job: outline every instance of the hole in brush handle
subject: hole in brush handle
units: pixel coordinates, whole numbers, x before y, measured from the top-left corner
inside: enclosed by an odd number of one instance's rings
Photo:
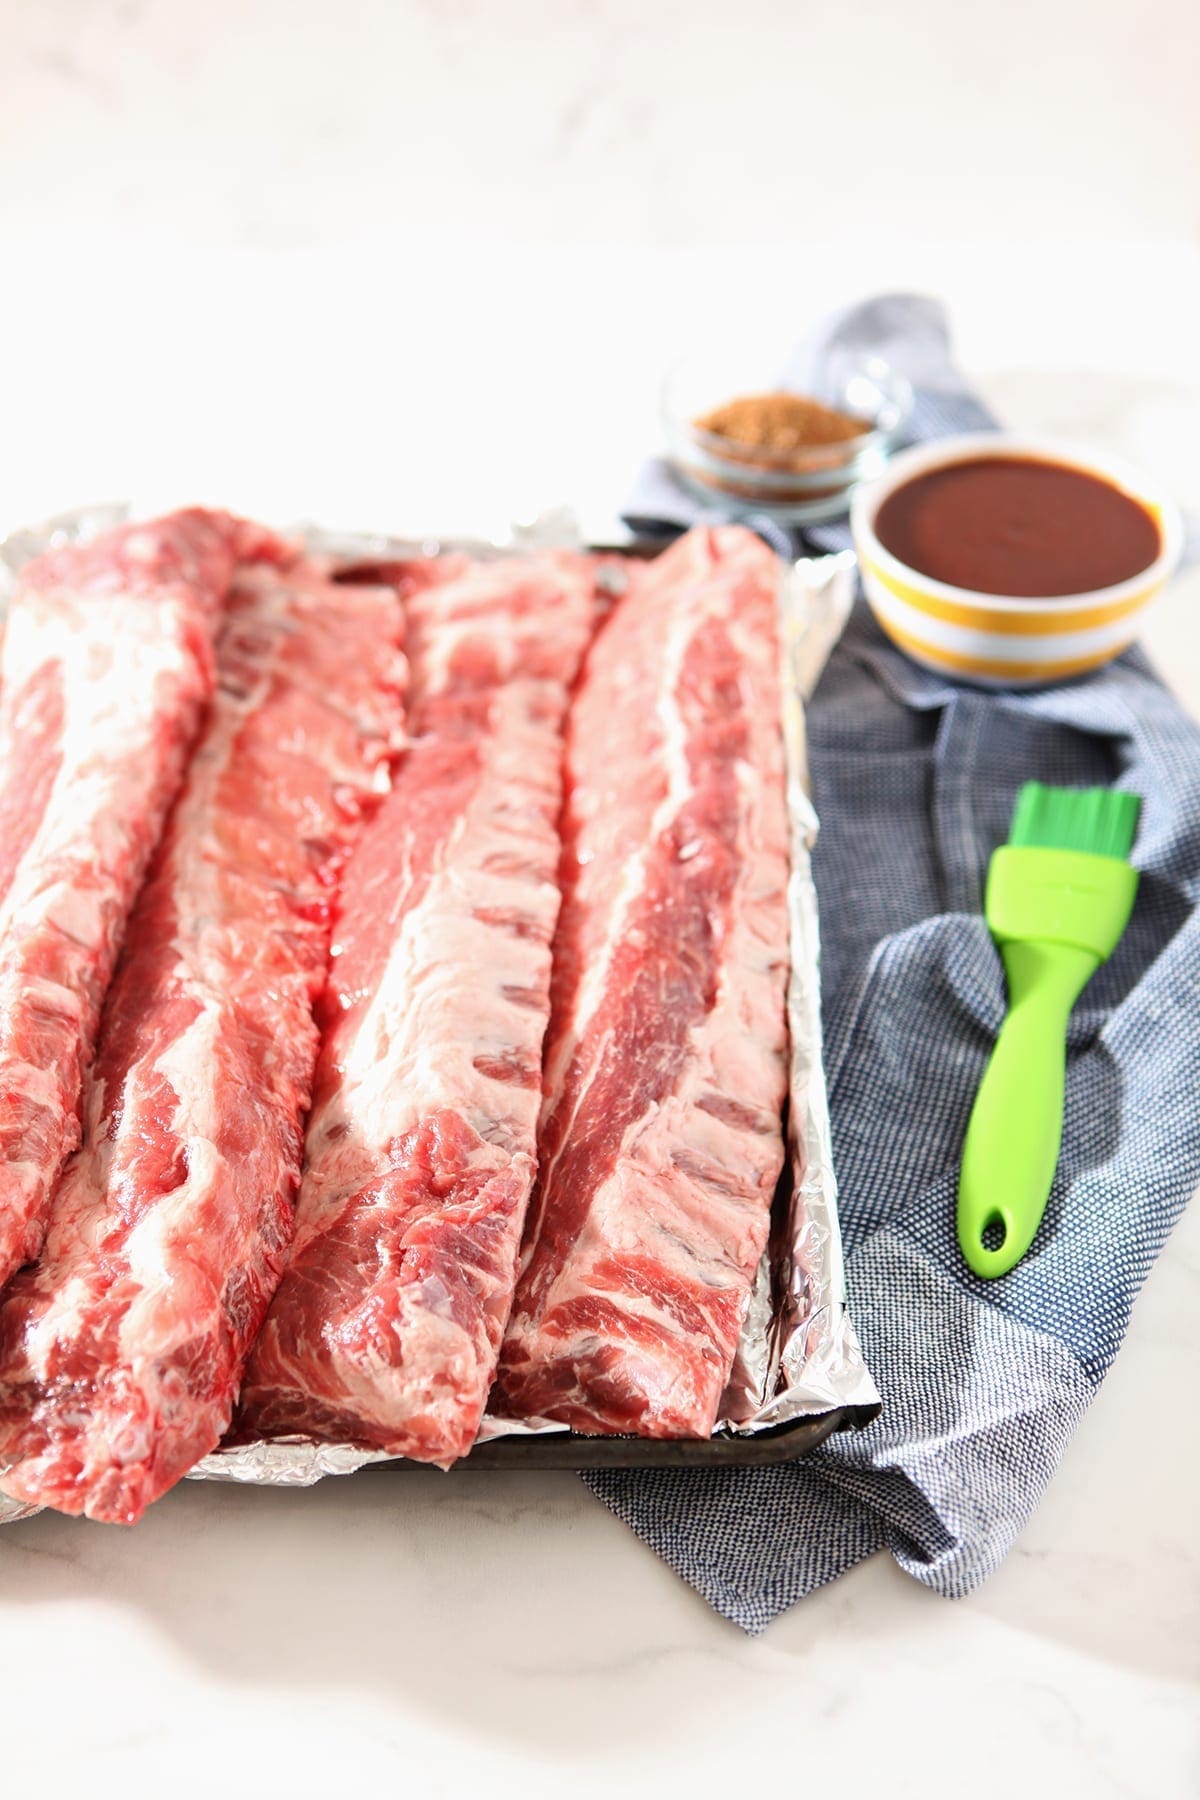
[[[986,1251],[995,1252],[1003,1248],[1008,1236],[1009,1230],[1008,1222],[997,1208],[983,1222],[980,1238],[981,1247]]]
[[[991,1279],[1005,1275],[1019,1263],[1026,1247],[1011,1208],[1002,1201],[990,1204],[985,1212],[973,1219],[959,1218],[959,1242],[962,1253],[973,1274],[984,1279]]]

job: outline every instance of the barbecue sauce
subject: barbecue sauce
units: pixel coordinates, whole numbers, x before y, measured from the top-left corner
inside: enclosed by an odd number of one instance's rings
[[[1106,480],[1079,469],[1044,459],[986,455],[930,469],[898,487],[884,500],[875,518],[875,534],[884,548],[910,568],[933,579],[968,590],[1002,596],[1056,598],[1107,588],[1138,575],[1156,560],[1163,546],[1159,525],[1145,506]]]

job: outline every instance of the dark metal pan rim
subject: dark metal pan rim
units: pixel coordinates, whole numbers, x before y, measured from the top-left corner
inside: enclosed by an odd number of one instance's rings
[[[624,1436],[589,1436],[573,1432],[497,1438],[477,1446],[449,1472],[480,1469],[562,1469],[580,1471],[615,1469],[754,1467],[778,1465],[807,1455],[836,1431],[863,1427],[879,1414],[879,1407],[845,1406],[769,1428],[748,1437],[725,1433],[706,1440],[659,1440]],[[365,1465],[373,1472],[411,1472],[428,1466],[403,1458]]]

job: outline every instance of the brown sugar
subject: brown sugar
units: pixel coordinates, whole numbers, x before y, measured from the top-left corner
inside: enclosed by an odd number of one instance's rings
[[[733,398],[693,421],[697,429],[742,447],[786,456],[790,452],[843,442],[872,429],[869,422],[838,411],[804,395],[788,392],[776,392]]]

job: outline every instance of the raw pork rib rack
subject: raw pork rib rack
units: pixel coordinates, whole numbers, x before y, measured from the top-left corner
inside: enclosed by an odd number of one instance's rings
[[[179,784],[213,681],[212,640],[238,557],[275,552],[268,535],[224,515],[196,510],[109,534],[93,544],[52,551],[27,567],[9,612],[0,671],[0,1286],[41,1248],[49,1200],[64,1159],[79,1140],[78,1102],[127,915]]]
[[[697,530],[650,563],[559,554],[472,559],[458,553],[355,568],[312,563],[255,526],[194,510],[43,557],[24,571],[3,650],[0,707],[0,1489],[19,1502],[128,1523],[221,1443],[255,1465],[365,1451],[447,1466],[462,1458],[571,1465],[780,1460],[763,1438],[713,1438],[784,1160],[788,867],[774,556],[745,529]],[[786,1427],[796,1455],[850,1415],[843,1410]],[[526,1422],[560,1431],[479,1444],[480,1427]],[[600,625],[599,587],[622,591]]]
[[[84,1142],[57,1191],[42,1260],[13,1281],[0,1312],[0,1461],[16,1459],[3,1484],[16,1497],[107,1520],[130,1521],[216,1444],[228,1424],[244,1359],[263,1317],[290,1233],[317,1037],[311,1006],[326,974],[331,885],[397,739],[400,721],[400,613],[391,589],[341,588],[298,568],[284,574],[250,570],[236,582],[218,651],[219,688],[212,717],[130,923],[127,948],[107,1002],[98,1054],[84,1097]],[[122,678],[121,693],[133,700],[134,681]]]
[[[535,1137],[555,919],[563,714],[592,627],[593,581],[585,559],[564,557],[471,564],[455,559],[412,567],[404,581],[412,674],[409,751],[347,874],[323,1014],[325,1028],[290,1262],[246,1372],[239,1436],[299,1434],[355,1443],[446,1465],[467,1452],[478,1429],[511,1299],[520,1234],[535,1169]]]
[[[559,1420],[582,1432],[630,1432],[649,1437],[707,1437],[717,1420],[784,1159],[781,1119],[786,1086],[787,846],[776,627],[777,562],[759,540],[737,527],[694,532],[638,574],[592,649],[568,728],[563,880],[539,1147],[539,1179],[517,1295],[501,1361],[498,1409],[511,1416]]]

